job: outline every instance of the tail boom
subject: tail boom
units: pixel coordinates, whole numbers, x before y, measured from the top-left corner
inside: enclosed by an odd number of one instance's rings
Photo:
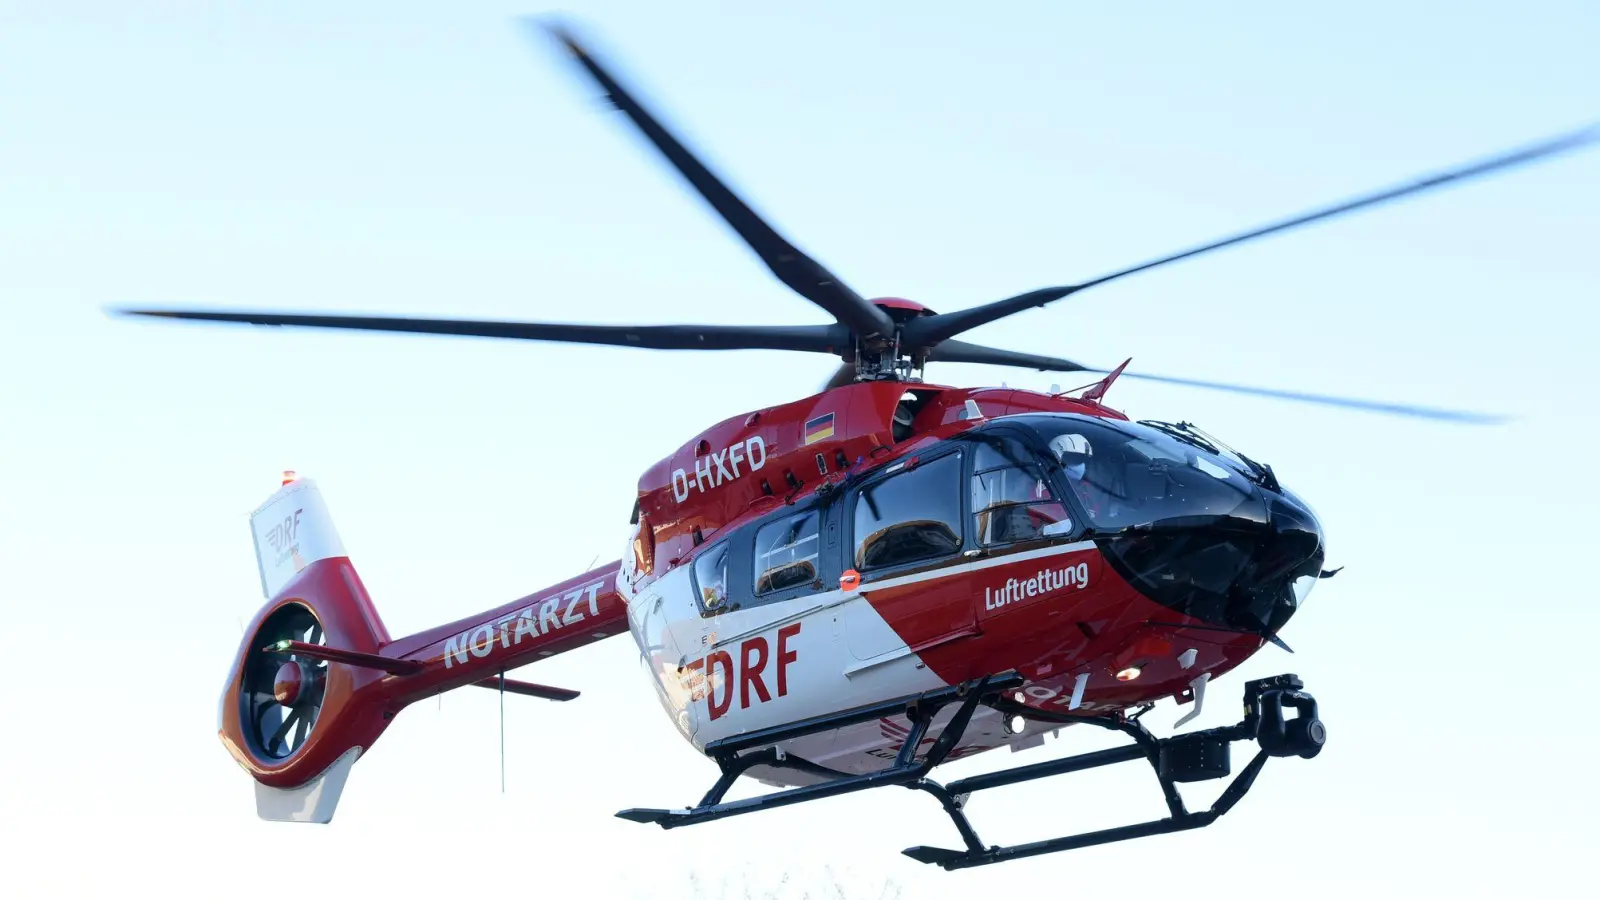
[[[367,752],[401,710],[420,699],[473,684],[553,700],[572,700],[574,691],[504,679],[505,672],[627,631],[627,605],[617,588],[619,560],[486,612],[399,639],[391,639],[332,525],[317,488],[307,481],[289,482],[251,516],[266,603],[245,630],[221,698],[218,731],[225,748],[256,782],[257,808],[262,818],[281,821],[329,822],[352,765]]]
[[[296,787],[324,771],[350,748],[371,746],[397,712],[418,700],[464,686],[497,682],[499,674],[626,631],[626,605],[616,588],[617,563],[598,568],[495,609],[386,644],[366,616],[365,592],[348,558],[338,557],[310,562],[248,626],[247,635],[259,634],[264,623],[285,607],[304,606],[316,616],[327,636],[327,645],[313,655],[330,661],[321,671],[326,691],[313,730],[302,749],[279,762],[243,734],[248,704],[223,703],[221,738],[234,757],[261,783],[276,787]],[[246,671],[263,656],[274,657],[273,646],[246,638],[231,676],[228,695],[240,696]],[[510,683],[509,691],[528,695],[530,684]]]
[[[627,608],[616,584],[621,561],[610,563],[495,609],[397,640],[383,650],[382,656],[423,663],[421,671],[396,679],[394,691],[405,703],[481,681],[501,673],[627,631]]]

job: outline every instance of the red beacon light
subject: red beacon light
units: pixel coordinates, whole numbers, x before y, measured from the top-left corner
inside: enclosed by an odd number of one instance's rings
[[[298,474],[293,470],[283,470],[282,477],[281,486],[285,486],[299,479]]]

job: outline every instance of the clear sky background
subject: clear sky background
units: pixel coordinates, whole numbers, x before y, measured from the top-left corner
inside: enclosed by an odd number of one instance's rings
[[[827,357],[759,352],[677,354],[526,343],[154,323],[107,318],[108,305],[188,305],[630,323],[813,323],[827,318],[776,282],[549,45],[528,41],[514,18],[543,9],[505,2],[0,2],[0,625],[8,660],[0,688],[0,892],[8,897],[119,896],[146,887],[181,897],[439,896],[798,897],[840,880],[854,897],[1089,896],[1582,896],[1593,870],[1594,503],[1600,276],[1600,151],[1581,154],[1136,277],[979,329],[973,341],[1160,373],[1505,412],[1516,420],[1494,428],[1452,426],[1123,381],[1109,399],[1134,416],[1192,420],[1273,467],[1323,515],[1338,575],[1283,632],[1297,655],[1269,649],[1214,687],[1200,727],[1231,723],[1245,679],[1294,670],[1318,696],[1331,738],[1318,760],[1272,762],[1247,800],[1211,829],[953,874],[909,861],[901,848],[958,840],[929,797],[889,789],[669,832],[612,818],[619,808],[692,804],[716,772],[674,733],[623,639],[528,668],[523,676],[585,690],[572,704],[506,699],[507,792],[500,794],[498,699],[477,690],[412,707],[357,766],[331,826],[265,824],[214,730],[222,679],[260,594],[245,517],[290,467],[315,477],[392,634],[406,634],[528,593],[621,553],[636,475],[713,420],[813,392],[834,367]],[[656,3],[574,3],[575,20],[653,105],[778,227],[866,295],[903,295],[946,311],[1077,278],[1600,119],[1600,9],[1588,2],[1282,4]],[[1018,842],[1162,815],[1154,778],[1129,766],[980,795],[970,810],[987,842]],[[1042,750],[954,763],[950,777],[1106,745],[1100,736],[1066,734]],[[932,379],[1045,387],[1064,376],[945,364]],[[1165,703],[1146,719],[1163,733],[1179,713]],[[1198,808],[1221,786],[1190,788]]]

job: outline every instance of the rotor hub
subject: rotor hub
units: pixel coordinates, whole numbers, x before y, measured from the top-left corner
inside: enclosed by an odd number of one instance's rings
[[[904,298],[894,297],[879,297],[867,301],[885,312],[897,323],[923,316],[935,315],[934,311],[915,301]]]
[[[273,686],[273,696],[278,704],[290,707],[294,706],[300,698],[307,679],[298,661],[289,661],[281,665],[275,674]]]

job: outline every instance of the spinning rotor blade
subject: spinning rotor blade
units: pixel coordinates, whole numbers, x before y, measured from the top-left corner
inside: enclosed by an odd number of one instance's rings
[[[1099,371],[1069,360],[1053,357],[992,348],[956,340],[946,340],[929,351],[927,359],[932,361],[973,363],[1030,368],[1042,371],[1070,372],[1075,371]]]
[[[252,312],[193,311],[183,310],[120,310],[127,315],[243,323],[267,326],[290,326],[437,334],[624,346],[660,349],[724,350],[741,349],[769,349],[835,353],[850,342],[850,334],[840,325],[774,326],[663,325],[649,326],[612,326],[370,316],[304,315]]]
[[[1476,424],[1492,424],[1506,421],[1507,417],[1501,415],[1386,402],[1291,391],[1262,388],[1164,376],[1135,373],[1125,371],[1119,377],[1216,390],[1344,408],[1418,418]],[[1097,372],[1110,370],[1089,370]]]
[[[1412,417],[1482,424],[1504,421],[1504,417],[1497,415],[1290,391],[1245,386],[1124,371],[1119,377],[1268,397]],[[1090,367],[1064,359],[990,348],[950,339],[935,347],[928,355],[930,361],[958,362],[1023,367],[1046,371],[1070,372],[1079,371],[1107,375],[1111,370]]]
[[[714,175],[596,61],[565,26],[551,21],[525,20],[530,27],[540,26],[561,43],[605,92],[608,99],[636,125],[648,139],[786,285],[831,314],[863,340],[875,336],[892,336],[895,327],[887,315],[840,281],[834,274],[783,238]]]
[[[1396,199],[1432,188],[1511,167],[1600,140],[1600,125],[1592,125],[1578,131],[1454,169],[1433,174],[1393,187],[1110,273],[1080,284],[1040,289],[974,308],[920,318],[906,323],[901,344],[910,349],[931,347],[955,335],[1032,307],[1040,307],[1087,288],[1212,251]]]

